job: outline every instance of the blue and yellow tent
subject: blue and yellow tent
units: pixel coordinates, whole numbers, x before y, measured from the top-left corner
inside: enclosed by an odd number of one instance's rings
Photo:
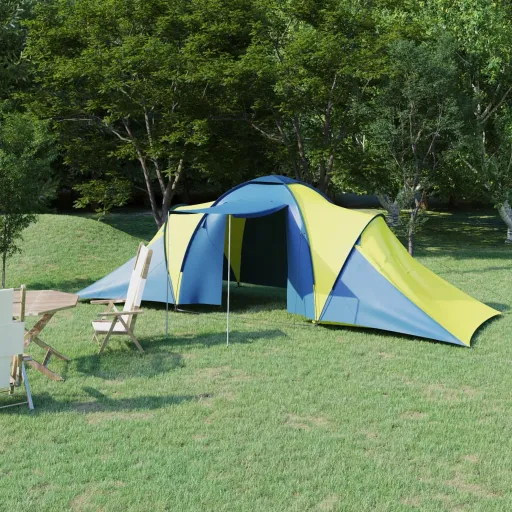
[[[312,187],[282,176],[268,176],[250,181],[234,188],[212,203],[177,208],[171,211],[166,224],[150,243],[154,252],[143,299],[181,304],[222,304],[222,281],[227,278],[228,245],[230,249],[231,277],[239,282],[287,288],[287,307],[289,312],[301,315],[318,323],[350,325],[387,330],[470,347],[471,336],[481,324],[499,312],[479,302],[446,282],[413,259],[389,229],[381,215],[346,209],[336,206]],[[126,293],[132,264],[128,263],[79,293],[81,298],[120,298]],[[231,237],[228,241],[227,218],[231,218]]]

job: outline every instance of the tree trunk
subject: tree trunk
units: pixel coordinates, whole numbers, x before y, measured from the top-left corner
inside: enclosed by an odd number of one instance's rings
[[[426,196],[423,192],[421,196],[417,201],[415,198],[415,207],[411,211],[409,219],[408,234],[407,232],[408,238],[408,251],[411,256],[413,256],[414,250],[414,236],[418,215],[422,204]]]
[[[412,222],[411,223],[408,230],[408,253],[412,256],[413,256],[414,250],[414,226]]]
[[[169,178],[163,197],[162,202],[162,207],[161,211],[159,228],[165,223],[167,219],[167,215],[179,181],[181,176],[183,173],[183,158],[181,158],[178,165],[178,168],[174,177],[174,181]]]
[[[381,205],[388,213],[386,220],[388,226],[393,227],[397,227],[399,224],[400,206],[396,200],[392,201],[390,197],[386,194],[379,194],[378,192],[377,196],[379,201]]]
[[[2,269],[1,288],[3,289],[5,288],[6,276],[6,265],[7,253],[5,250],[2,255]]]
[[[508,202],[509,201],[505,201],[504,203],[499,206],[498,210],[500,215],[502,219],[505,223],[507,227],[507,235],[505,243],[512,244],[512,208]]]

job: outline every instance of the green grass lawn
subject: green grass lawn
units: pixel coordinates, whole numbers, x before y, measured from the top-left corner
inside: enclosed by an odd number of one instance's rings
[[[25,407],[0,410],[0,511],[401,511],[512,511],[512,248],[503,245],[504,229],[494,212],[467,214],[436,214],[425,228],[416,254],[420,261],[444,278],[504,314],[478,330],[469,349],[371,330],[314,326],[286,312],[285,295],[282,290],[254,287],[232,288],[232,346],[225,347],[225,315],[222,308],[194,308],[201,314],[170,313],[170,339],[165,339],[165,306],[147,303],[135,329],[146,352],[140,356],[132,344],[115,337],[101,358],[93,341],[90,322],[102,308],[84,302],[75,309],[58,313],[42,334],[44,339],[73,359],[69,364],[56,360],[49,365],[67,379],[56,383],[28,369],[36,410],[32,414]],[[8,263],[8,285],[75,291],[105,275],[133,255],[140,240],[150,240],[156,229],[150,216],[118,214],[101,223],[82,216],[44,216],[26,231],[23,252]],[[40,357],[36,346],[30,352]]]

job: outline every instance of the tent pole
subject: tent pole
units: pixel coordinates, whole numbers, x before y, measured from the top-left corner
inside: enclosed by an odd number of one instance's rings
[[[228,267],[227,274],[228,272],[227,287],[227,318],[226,341],[226,346],[229,346],[229,324],[230,302],[230,274],[231,268],[230,264],[231,248],[231,215],[228,215]]]
[[[169,271],[167,261],[166,262],[167,285],[166,292],[166,341],[168,340],[169,310],[169,303],[168,303],[170,283]],[[166,237],[167,230],[169,226],[168,221],[169,223],[169,211],[167,214],[167,223],[164,229],[164,248],[165,250],[165,243],[167,242]],[[164,250],[164,253],[164,254],[166,258],[167,252],[168,251]]]
[[[168,323],[169,315],[168,299],[169,295],[169,278],[167,275],[167,281],[166,300],[166,340],[168,340],[168,329],[169,321]]]

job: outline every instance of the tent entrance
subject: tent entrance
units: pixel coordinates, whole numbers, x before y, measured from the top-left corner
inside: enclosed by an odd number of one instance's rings
[[[260,217],[244,218],[232,218],[231,235],[231,274],[230,279],[241,283],[286,288],[288,280],[288,262],[287,239],[287,207],[274,213]],[[223,273],[223,280],[228,280],[227,271],[228,238],[229,234],[228,225],[226,225],[226,237]]]
[[[229,347],[230,320],[230,282],[232,277],[239,282],[260,285],[280,287],[286,287],[288,281],[287,240],[286,220],[287,209],[283,208],[274,213],[258,217],[236,218],[234,227],[232,214],[227,216],[226,222],[224,260],[227,260],[223,266],[223,277],[227,282],[226,343]]]

